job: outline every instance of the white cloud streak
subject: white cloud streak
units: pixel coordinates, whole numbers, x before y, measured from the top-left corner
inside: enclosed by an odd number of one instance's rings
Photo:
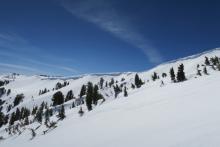
[[[134,28],[129,21],[125,19],[125,17],[119,15],[116,10],[112,7],[111,8],[111,4],[106,1],[100,0],[82,0],[84,1],[75,0],[74,2],[69,0],[61,0],[62,4],[64,8],[75,16],[85,20],[94,24],[98,26],[105,31],[109,32],[110,33],[116,37],[130,44],[139,49],[144,53],[151,63],[159,63],[163,60],[162,56],[156,48],[152,46],[146,38],[136,30]]]
[[[17,59],[28,63],[32,63],[34,65],[40,65],[48,67],[65,71],[72,73],[79,73],[78,71],[72,68],[66,66],[54,64],[51,64],[28,58],[24,58],[23,54],[22,56],[22,51],[28,52],[26,51],[28,51],[32,53],[39,52],[43,51],[44,50],[31,46],[28,42],[28,41],[21,37],[13,33],[0,33],[0,49],[2,49],[0,53],[0,56],[9,57],[7,58]],[[39,73],[39,70],[32,68],[27,67],[22,65],[18,65],[3,63],[5,64],[0,64],[0,66],[1,66],[12,69],[12,68],[17,69],[21,69],[28,71],[38,71]],[[50,55],[50,57],[47,56],[46,58],[51,60],[52,58],[57,59],[57,57]],[[9,51],[5,51],[6,48]],[[13,53],[15,51],[18,53]],[[63,60],[67,60],[66,58]],[[31,52],[30,50],[31,48]],[[70,58],[69,60],[71,60]]]
[[[0,63],[0,66],[3,67],[14,69],[25,70],[25,71],[38,72],[43,72],[35,68],[33,68],[26,66],[14,64],[2,63]]]

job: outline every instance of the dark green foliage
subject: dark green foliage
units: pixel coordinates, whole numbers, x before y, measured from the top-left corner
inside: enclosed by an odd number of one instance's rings
[[[40,95],[44,94],[50,91],[45,88],[44,90],[40,90],[39,92],[39,96]]]
[[[167,75],[166,73],[162,73],[162,77],[164,78],[168,76]]]
[[[15,114],[14,111],[11,115],[9,123],[9,125],[13,125],[15,121]]]
[[[127,97],[128,96],[127,89],[128,88],[124,87],[124,97]]]
[[[159,79],[159,77],[155,71],[152,76],[152,80],[154,81],[158,79]]]
[[[52,99],[53,105],[54,106],[60,105],[64,103],[64,97],[61,91],[59,91],[54,94]]]
[[[26,117],[25,116],[24,125],[29,125],[29,119],[30,118]]]
[[[122,93],[122,91],[116,83],[116,86],[114,86],[115,97],[116,99],[118,95],[121,91]]]
[[[198,76],[202,76],[201,71],[199,68],[200,67],[198,63],[197,68],[197,74]]]
[[[186,79],[184,71],[184,65],[182,64],[180,64],[178,68],[177,77],[177,81],[180,82],[187,80]]]
[[[93,95],[93,84],[90,82],[88,82],[88,85],[86,99],[86,105],[88,110],[91,111],[92,109]]]
[[[19,116],[21,116],[20,111],[20,109],[18,107],[16,110],[15,117],[15,121],[20,120],[21,117]]]
[[[71,89],[70,92],[69,90],[66,96],[65,101],[66,102],[73,99],[74,97],[74,95]]]
[[[94,85],[93,94],[93,98],[92,96],[93,102],[94,103],[92,104],[97,105],[98,97],[99,99],[98,95],[99,93],[98,92],[99,88],[98,90],[98,85]]]
[[[135,85],[133,83],[131,86],[132,89],[135,89]]]
[[[1,97],[6,93],[6,89],[3,87],[1,88],[0,89],[0,97]]]
[[[35,115],[38,109],[37,105],[36,107],[33,107],[32,114],[33,115]]]
[[[100,88],[103,89],[104,79],[102,78],[100,78]]]
[[[23,100],[24,96],[23,94],[20,94],[16,95],[16,96],[13,103],[14,103],[14,107],[20,104],[21,101]]]
[[[44,102],[42,102],[41,106],[38,110],[36,114],[35,119],[36,120],[40,123],[42,123],[43,115],[44,106]]]
[[[65,110],[64,105],[62,105],[58,115],[58,118],[62,120],[66,117],[65,114]]]
[[[112,84],[113,86],[115,82],[113,78],[112,78],[110,82],[109,81],[109,85],[110,89],[112,86]]]
[[[139,88],[144,84],[140,78],[139,77],[137,73],[135,76],[135,84],[137,88]]]
[[[170,74],[171,80],[172,82],[176,82],[175,75],[173,67],[170,69]]]
[[[5,117],[4,113],[0,111],[0,129],[5,123]]]
[[[84,96],[86,93],[86,87],[87,86],[83,85],[80,92],[80,97]]]
[[[219,65],[219,59],[216,55],[215,57],[210,58],[210,60],[215,67],[218,63]]]
[[[208,74],[206,66],[203,68],[203,72],[205,75],[209,75]]]
[[[205,57],[205,65],[210,65],[210,63],[208,57]]]
[[[55,85],[55,90],[57,90],[62,88],[70,84],[69,83],[69,82],[66,81],[65,80],[63,84],[59,82]]]
[[[11,89],[8,89],[7,92],[7,96],[10,95],[11,91]]]
[[[75,102],[72,103],[72,108],[75,108]]]
[[[47,108],[44,115],[45,119],[45,124],[49,124],[48,123],[50,120],[50,110]]]
[[[79,111],[80,112],[78,112],[80,116],[83,116],[84,112],[82,109],[82,108],[81,106]]]

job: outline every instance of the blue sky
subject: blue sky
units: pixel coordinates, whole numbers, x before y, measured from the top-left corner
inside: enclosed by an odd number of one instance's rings
[[[0,0],[0,73],[16,72],[24,74],[75,75],[89,73],[100,73],[130,71],[143,71],[161,63],[167,61],[204,51],[213,48],[220,47],[220,10],[219,12],[220,2],[212,0],[203,0],[199,1],[195,0],[169,0],[167,1],[161,0],[63,0]]]

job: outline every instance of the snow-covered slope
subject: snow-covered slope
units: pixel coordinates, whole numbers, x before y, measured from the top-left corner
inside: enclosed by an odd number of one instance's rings
[[[102,76],[105,81],[110,81],[112,77],[120,84],[125,82],[128,89],[128,97],[124,97],[122,92],[116,100],[114,97],[113,90],[109,88],[105,88],[99,91],[104,95],[106,102],[96,107],[91,112],[86,112],[83,117],[79,117],[78,113],[79,107],[71,109],[66,108],[66,119],[57,123],[58,127],[44,135],[43,132],[46,128],[43,124],[36,130],[37,136],[31,141],[31,132],[27,129],[38,127],[39,123],[34,123],[26,127],[20,135],[9,135],[4,131],[4,127],[0,129],[0,133],[5,139],[0,141],[0,145],[6,147],[12,147],[16,145],[24,147],[33,146],[52,146],[56,147],[63,146],[96,147],[100,147],[104,146],[109,147],[131,147],[135,146],[144,147],[148,146],[155,147],[199,147],[206,146],[218,147],[220,144],[220,110],[219,103],[220,105],[219,92],[220,72],[209,67],[207,67],[209,74],[198,77],[196,73],[197,64],[199,64],[201,69],[205,56],[209,57],[220,56],[220,49],[216,49],[211,51],[159,65],[151,70],[140,73],[138,73],[145,83],[141,88],[137,89],[130,88],[131,84],[134,83],[134,77],[136,73],[128,72],[130,73],[112,74],[88,75],[73,78],[54,78],[39,76],[30,76],[18,75],[11,79],[5,75],[0,77],[2,79],[8,79],[12,81],[3,87],[13,90],[9,96],[4,95],[2,98],[8,104],[12,103],[16,94],[23,93],[25,96],[24,100],[18,107],[24,106],[30,109],[34,106],[39,105],[44,101],[50,104],[52,96],[56,91],[52,90],[57,82],[63,82],[63,79],[67,80],[70,84],[60,89],[65,95],[69,90],[73,90],[74,95],[77,97],[80,91],[82,85],[90,81],[97,84]],[[156,72],[161,76],[162,72],[169,74],[170,67],[174,67],[175,72],[180,63],[184,63],[187,81],[179,83],[172,83],[169,76],[153,82],[151,79],[152,72]],[[49,88],[50,92],[39,96],[39,89]],[[161,80],[163,80],[165,85],[161,87]],[[14,107],[9,113],[15,111],[17,107]],[[6,114],[6,106],[3,110]],[[122,77],[126,80],[121,82]],[[85,105],[82,109],[86,110]]]

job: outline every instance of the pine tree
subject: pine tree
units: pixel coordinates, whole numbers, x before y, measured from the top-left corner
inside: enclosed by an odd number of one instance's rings
[[[80,92],[80,97],[84,96],[86,93],[86,87],[87,86],[83,85]]]
[[[203,68],[203,72],[205,75],[209,75],[208,74],[206,66]]]
[[[143,84],[142,80],[139,78],[138,74],[136,74],[135,77],[135,84],[137,88],[140,88]]]
[[[81,106],[79,111],[80,112],[78,112],[80,116],[83,116],[84,112],[82,109],[82,108]]]
[[[4,125],[5,121],[5,117],[4,113],[0,111],[0,128]]]
[[[65,101],[66,102],[74,98],[74,96],[72,90],[71,90],[69,91],[68,92],[66,96]]]
[[[135,89],[135,85],[133,84],[131,84],[131,88],[134,89]]]
[[[45,120],[45,124],[49,124],[48,123],[50,120],[50,111],[48,107],[45,112],[45,116],[44,114]]]
[[[35,119],[40,123],[42,123],[42,118],[43,120],[42,116],[43,118],[43,110],[44,108],[42,104],[41,105],[41,106],[38,110],[36,114]]]
[[[205,65],[210,65],[210,63],[208,57],[205,57]]]
[[[21,116],[20,109],[18,107],[16,110],[15,117],[15,121],[20,120]]]
[[[93,98],[93,104],[96,105],[97,105],[98,97],[99,99],[98,95],[99,93],[98,92],[99,88],[98,90],[98,85],[95,85],[93,91],[93,95],[92,100]]]
[[[72,106],[73,109],[75,107],[75,103],[73,101]]]
[[[109,85],[110,89],[112,86],[112,84],[113,86],[115,82],[113,78],[112,78],[110,82],[109,81]]]
[[[103,89],[104,79],[102,78],[100,78],[100,88]]]
[[[197,68],[197,74],[198,76],[202,76],[201,71],[199,68],[200,67],[198,63]]]
[[[90,82],[88,82],[88,86],[87,90],[86,101],[87,108],[90,112],[92,109],[93,95],[93,84]]]
[[[122,91],[116,83],[116,86],[114,86],[115,98],[117,98],[118,94]]]
[[[154,72],[152,76],[152,80],[155,81],[156,79],[160,79],[159,78],[156,72]]]
[[[170,74],[171,80],[172,82],[176,82],[175,75],[173,67],[170,69]]]
[[[180,65],[178,68],[177,77],[177,81],[180,82],[187,80],[186,79],[184,71],[184,66],[185,65],[181,64]]]
[[[64,97],[61,91],[56,92],[53,96],[52,100],[53,102],[53,106],[55,106],[60,105],[64,103]]]
[[[66,116],[65,115],[65,109],[63,104],[61,107],[61,110],[60,110],[58,115],[59,119],[63,120]]]
[[[15,121],[15,114],[14,111],[11,115],[9,123],[9,125],[13,125]]]
[[[29,125],[29,118],[27,117],[25,117],[24,125]]]
[[[128,88],[124,87],[124,97],[127,97],[128,96],[127,89]]]

